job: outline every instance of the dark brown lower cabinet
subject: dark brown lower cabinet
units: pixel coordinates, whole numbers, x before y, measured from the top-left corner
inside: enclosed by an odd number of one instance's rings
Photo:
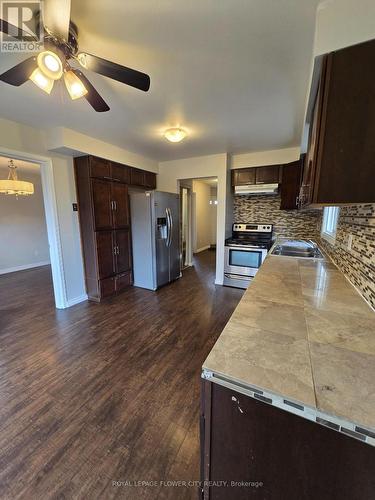
[[[202,496],[205,500],[246,500],[254,498],[264,500],[369,500],[375,498],[375,448],[343,434],[258,400],[204,379],[202,386],[201,437],[201,466],[202,484],[205,484]]]

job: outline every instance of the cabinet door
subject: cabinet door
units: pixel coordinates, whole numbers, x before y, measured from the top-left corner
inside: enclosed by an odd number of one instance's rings
[[[142,186],[144,186],[145,182],[144,174],[145,172],[139,169],[133,168],[131,168],[131,174],[130,172],[131,181],[131,185]]]
[[[113,182],[112,186],[113,216],[114,228],[120,228],[129,226],[130,222],[129,217],[129,207],[128,190],[128,186],[124,184],[120,183]]]
[[[112,229],[112,212],[111,183],[112,182],[98,179],[92,179],[92,192],[93,204],[94,218],[95,230]]]
[[[112,231],[97,231],[96,234],[97,256],[98,266],[98,275],[99,279],[102,279],[111,276],[115,273],[115,269],[114,256],[115,250],[113,238]]]
[[[232,185],[235,186],[253,184],[255,184],[255,168],[245,168],[243,169],[237,169],[233,171],[232,176]]]
[[[150,189],[156,189],[156,174],[151,172],[146,172],[148,171],[144,172],[144,186]]]
[[[89,156],[90,176],[92,177],[109,179],[110,177],[110,162],[107,160],[99,158],[93,156]]]
[[[116,252],[116,273],[122,273],[131,269],[131,246],[130,229],[119,229],[114,232],[115,236]]]
[[[114,277],[111,277],[99,280],[100,296],[102,298],[104,298],[110,296],[114,294],[116,290],[116,278]]]
[[[280,181],[280,167],[278,166],[267,166],[263,167],[258,167],[254,170],[256,170],[256,184],[270,184],[279,183]]]
[[[301,183],[302,170],[303,160],[301,160],[282,166],[283,171],[281,187],[281,202],[280,209],[286,210],[298,208],[298,200]]]
[[[129,167],[113,162],[111,162],[111,176],[112,180],[119,182],[122,182],[128,184],[130,183],[130,172]]]
[[[121,291],[126,288],[132,284],[132,274],[130,270],[126,272],[116,276],[116,290],[117,292]]]

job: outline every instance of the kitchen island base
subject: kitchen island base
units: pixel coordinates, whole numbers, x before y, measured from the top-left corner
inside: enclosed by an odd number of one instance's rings
[[[353,438],[273,406],[262,400],[260,395],[258,400],[208,380],[202,380],[201,437],[201,453],[202,499],[207,500],[239,500],[252,498],[266,500],[369,500],[375,498],[375,448]]]

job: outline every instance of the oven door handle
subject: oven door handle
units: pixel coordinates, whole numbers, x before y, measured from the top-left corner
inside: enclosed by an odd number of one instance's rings
[[[250,276],[245,276],[228,273],[224,273],[224,276],[228,278],[233,279],[247,281],[251,280],[254,277]]]

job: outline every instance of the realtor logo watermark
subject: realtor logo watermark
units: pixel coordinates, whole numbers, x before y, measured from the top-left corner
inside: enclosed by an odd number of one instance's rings
[[[5,1],[1,1],[1,18],[4,22],[3,28],[1,33],[0,48],[0,52],[37,52],[43,48],[43,40],[44,36],[42,23],[40,21],[43,5],[43,1],[26,0],[20,1],[9,0]]]

